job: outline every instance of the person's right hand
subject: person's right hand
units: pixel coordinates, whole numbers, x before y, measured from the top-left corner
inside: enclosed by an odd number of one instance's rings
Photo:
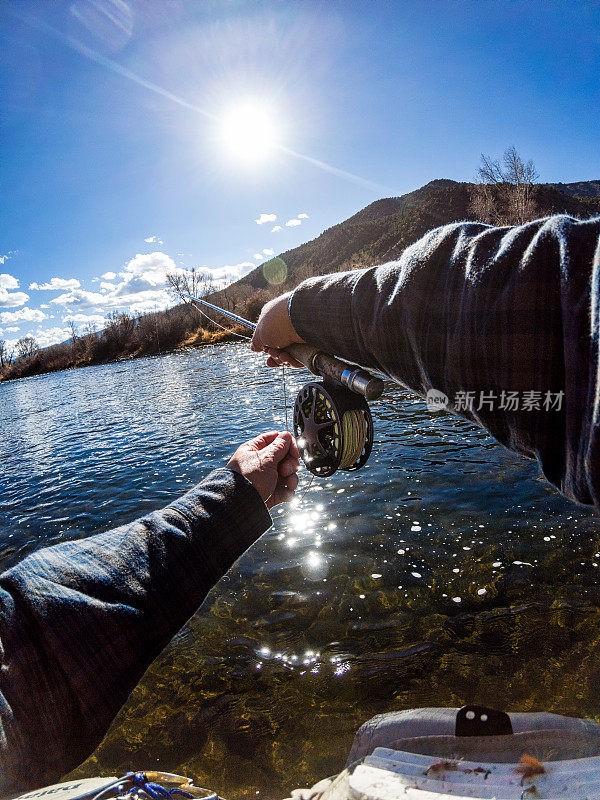
[[[252,338],[251,349],[258,352],[263,351],[267,353],[268,357],[266,361],[267,366],[278,367],[284,364],[299,368],[303,365],[283,350],[292,343],[303,343],[304,341],[296,332],[291,323],[288,308],[290,293],[286,293],[270,301],[263,307],[255,330]]]

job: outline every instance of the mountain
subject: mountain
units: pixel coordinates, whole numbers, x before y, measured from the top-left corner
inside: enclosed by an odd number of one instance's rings
[[[600,180],[595,180],[593,181],[587,181],[568,183],[563,183],[545,184],[569,195],[580,198],[600,198]]]
[[[446,179],[437,179],[414,191],[401,196],[377,200],[348,219],[326,230],[315,239],[283,253],[266,265],[261,265],[227,289],[212,295],[215,304],[226,302],[228,308],[246,301],[252,292],[260,292],[256,299],[264,301],[267,295],[274,295],[292,288],[307,277],[385,262],[397,258],[403,250],[432,228],[452,222],[472,218],[469,201],[475,185]],[[565,184],[541,184],[536,187],[536,198],[540,216],[556,213],[565,213],[584,218],[600,214],[600,180]],[[265,277],[269,272],[269,264],[273,265],[273,273],[282,277],[281,269],[287,269],[287,277],[273,287]]]
[[[268,299],[293,288],[307,277],[385,262],[398,258],[404,249],[431,229],[451,222],[474,218],[470,206],[475,185],[446,179],[439,179],[405,195],[377,200],[348,219],[326,230],[315,239],[286,252],[258,267],[239,281],[209,297],[215,304],[255,320]],[[191,306],[183,304],[161,312],[147,314],[135,320],[125,314],[110,322],[102,332],[79,337],[76,341],[55,345],[0,367],[0,380],[155,353],[167,352],[181,346],[191,346],[219,341],[231,335],[211,326],[203,327],[200,317]],[[600,215],[600,181],[581,182],[537,185],[535,192],[538,216],[564,212],[580,218]]]

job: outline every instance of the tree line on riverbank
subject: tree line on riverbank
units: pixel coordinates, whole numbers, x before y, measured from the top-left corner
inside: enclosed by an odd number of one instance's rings
[[[582,219],[600,214],[600,181],[591,181],[568,184],[535,184],[537,173],[532,162],[523,162],[514,148],[509,148],[500,161],[483,156],[476,183],[460,183],[450,180],[436,180],[404,196],[377,200],[349,219],[324,231],[319,237],[268,261],[231,285],[216,291],[211,290],[210,280],[202,270],[192,270],[187,274],[196,296],[205,295],[216,305],[255,321],[264,303],[280,293],[291,290],[303,280],[312,276],[372,265],[398,258],[402,251],[429,230],[444,224],[466,219],[477,219],[492,224],[519,224],[548,214],[567,213]],[[135,318],[121,310],[110,313],[102,331],[88,330],[81,336],[71,324],[71,338],[63,343],[40,349],[30,335],[19,340],[15,353],[8,354],[0,339],[0,380],[18,378],[40,373],[171,351],[180,347],[202,345],[236,338],[201,315],[193,304],[183,303],[165,311],[157,311]],[[223,318],[222,324],[231,331],[231,323]]]
[[[99,331],[88,331],[79,336],[75,328],[69,340],[42,349],[38,348],[33,337],[29,336],[18,341],[15,354],[7,352],[4,342],[0,339],[0,380],[7,380],[66,369],[168,352],[181,347],[207,344],[236,339],[235,335],[225,332],[201,317],[191,305],[183,304],[164,311],[150,313],[136,318],[124,312],[114,312],[107,317],[104,328]],[[259,305],[254,304],[254,309],[262,307],[263,299]]]

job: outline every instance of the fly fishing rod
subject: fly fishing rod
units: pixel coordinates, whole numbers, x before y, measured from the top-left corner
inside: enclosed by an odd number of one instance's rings
[[[382,394],[384,387],[382,379],[372,375],[365,370],[321,351],[305,343],[294,343],[287,346],[284,351],[301,363],[315,375],[324,379],[305,384],[299,391],[294,404],[294,430],[301,457],[309,471],[319,477],[328,477],[338,470],[354,471],[363,466],[368,460],[373,445],[373,420],[367,401],[376,399]],[[218,307],[202,299],[186,294],[188,300],[202,305],[254,331],[257,325],[234,313]]]

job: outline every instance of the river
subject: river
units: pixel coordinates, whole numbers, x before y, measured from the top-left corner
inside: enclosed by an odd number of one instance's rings
[[[597,688],[600,665],[599,535],[596,515],[561,498],[540,476],[536,466],[508,452],[476,427],[443,412],[430,413],[423,402],[406,392],[392,389],[372,405],[375,429],[374,451],[365,469],[310,483],[304,471],[296,505],[274,510],[274,526],[240,560],[148,671],[95,753],[74,775],[119,774],[133,768],[182,772],[226,797],[279,797],[342,769],[356,728],[373,714],[393,709],[474,702],[510,710],[551,710],[578,715],[600,714]],[[107,529],[168,503],[225,460],[237,444],[263,430],[285,427],[281,376],[243,345],[227,344],[156,357],[63,372],[0,384],[0,511],[3,522],[0,549],[2,568],[41,546]],[[295,372],[287,378],[290,398],[308,375]]]

